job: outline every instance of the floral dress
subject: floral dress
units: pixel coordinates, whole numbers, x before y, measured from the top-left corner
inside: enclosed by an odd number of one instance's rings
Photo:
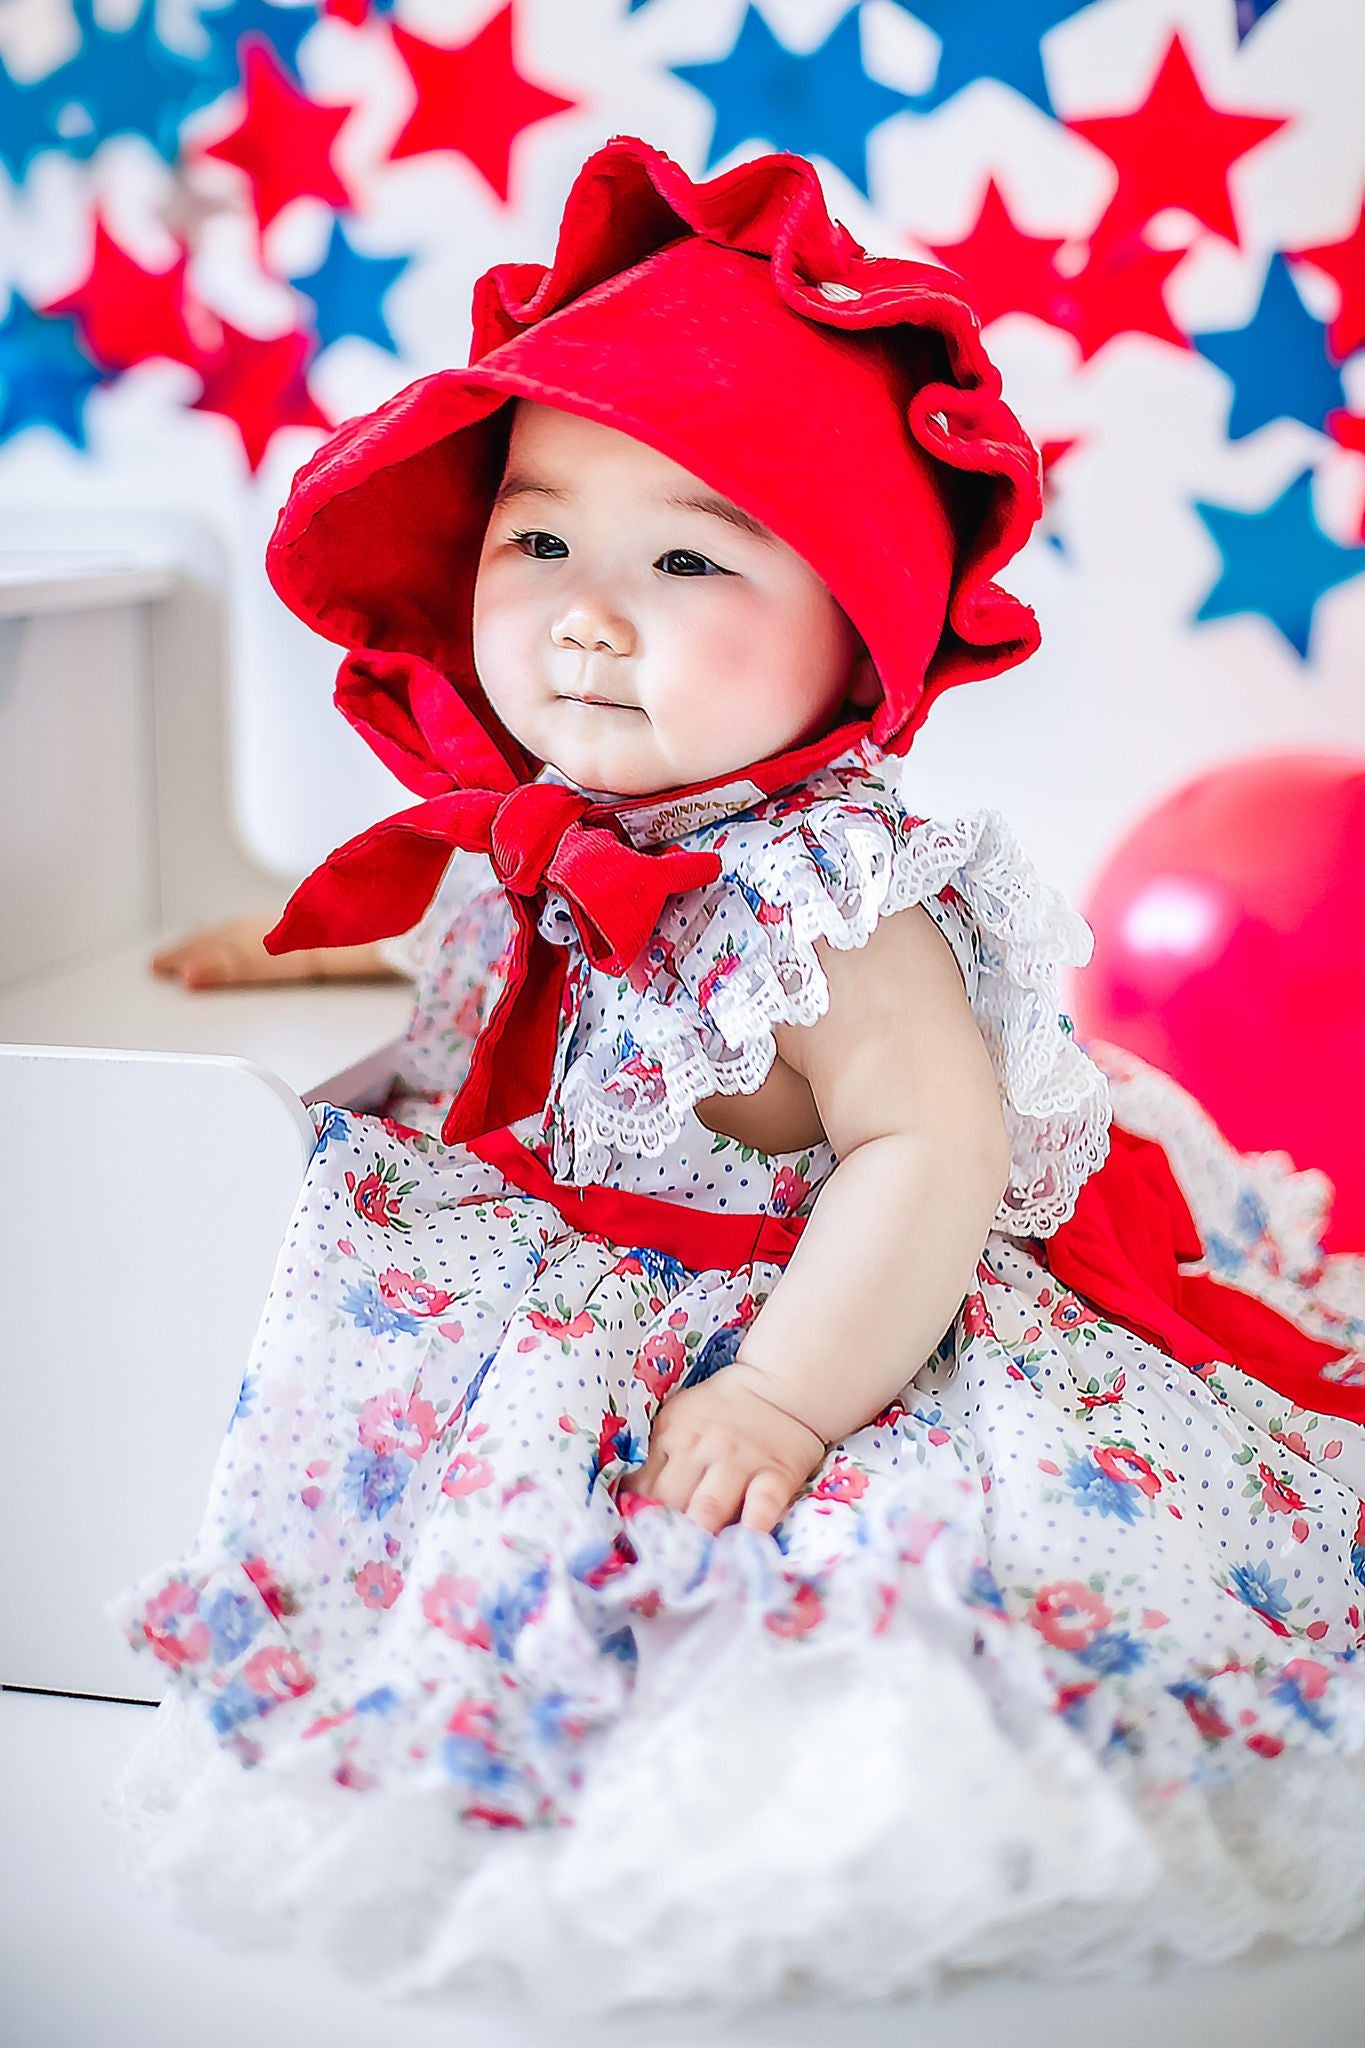
[[[482,856],[459,855],[410,955],[421,981],[393,1098],[371,1111],[316,1104],[317,1146],[283,1246],[197,1538],[107,1607],[128,1640],[164,1668],[169,1690],[109,1802],[126,1826],[128,1869],[183,1918],[232,1940],[298,1943],[392,1996],[505,1984],[587,2012],[657,1996],[741,2005],[776,1993],[878,1997],[984,1964],[1081,1975],[1165,1956],[1225,1957],[1267,1933],[1326,1942],[1365,1917],[1365,1430],[1290,1407],[1226,1360],[1190,1370],[1055,1281],[1046,1242],[1106,1154],[1112,1117],[1165,1146],[1217,1275],[1348,1350],[1365,1345],[1365,1262],[1319,1250],[1330,1185],[1277,1153],[1242,1157],[1172,1080],[1105,1043],[1081,1044],[1058,1006],[1058,968],[1089,958],[1091,931],[1034,869],[998,812],[925,820],[907,809],[886,761],[866,740],[793,790],[770,797],[741,781],[698,805],[643,813],[642,835],[719,852],[720,878],[669,902],[647,949],[620,979],[590,966],[562,898],[548,894],[539,928],[569,951],[553,1077],[544,1112],[472,1146],[443,1146],[439,1124],[506,963],[512,918]],[[908,1357],[900,1394],[829,1452],[772,1532],[701,1526],[617,1486],[643,1460],[659,1402],[728,1365],[838,1160],[827,1143],[771,1155],[706,1128],[693,1105],[757,1087],[774,1059],[773,1023],[813,1021],[829,998],[814,941],[860,946],[882,916],[922,903],[953,950],[998,1079],[1014,1165],[969,1292],[929,1358]]]

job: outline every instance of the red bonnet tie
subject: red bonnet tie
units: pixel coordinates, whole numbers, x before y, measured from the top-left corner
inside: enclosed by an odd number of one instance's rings
[[[510,900],[516,922],[506,979],[476,1041],[468,1072],[441,1126],[444,1141],[453,1144],[500,1129],[542,1109],[550,1086],[568,951],[543,937],[537,922],[550,887],[563,896],[592,965],[623,975],[647,944],[668,897],[714,881],[722,869],[718,854],[670,846],[648,849],[633,846],[609,806],[560,783],[521,782],[481,732],[470,735],[470,714],[447,680],[419,661],[370,651],[343,664],[336,691],[337,704],[391,768],[425,800],[369,828],[337,850],[299,885],[264,944],[272,954],[310,946],[359,944],[410,929],[426,910],[455,847],[486,853]],[[453,766],[462,747],[482,751],[481,772],[502,788],[458,788]]]
[[[536,923],[549,886],[566,900],[585,951],[595,967],[623,975],[647,944],[669,895],[698,887],[720,874],[720,856],[675,848],[646,852],[632,846],[611,814],[576,791],[554,784],[531,784],[506,794],[488,816],[487,837],[478,836],[511,900],[518,924],[506,982],[477,1040],[467,1076],[442,1125],[443,1140],[454,1144],[499,1129],[543,1108],[549,1090],[567,962],[567,949],[545,939]],[[509,1039],[500,1061],[494,1057],[505,1035]]]

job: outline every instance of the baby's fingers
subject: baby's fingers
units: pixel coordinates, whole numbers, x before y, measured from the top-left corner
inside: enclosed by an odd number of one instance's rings
[[[790,1482],[777,1472],[764,1470],[754,1476],[747,1487],[739,1524],[769,1534],[790,1505],[793,1497]]]
[[[688,1516],[713,1534],[734,1519],[751,1477],[747,1469],[737,1464],[716,1462],[703,1465],[685,1503]]]
[[[687,1494],[679,1472],[670,1468],[668,1453],[652,1445],[644,1463],[626,1472],[615,1487],[618,1498],[623,1494],[641,1495],[668,1505],[683,1507]]]
[[[260,984],[309,978],[316,955],[311,952],[277,958],[265,952],[263,940],[270,923],[257,916],[246,916],[198,931],[154,953],[150,963],[155,974],[180,980],[188,989]]]
[[[197,941],[191,940],[166,947],[153,954],[150,963],[155,973],[174,976],[178,975],[185,960],[192,957]]]
[[[164,964],[160,959],[153,961],[154,971],[179,979],[188,988],[232,985],[246,978],[240,958],[232,947],[220,945],[192,945],[180,950],[172,959]]]
[[[651,1476],[653,1452],[644,1467],[630,1475],[631,1491],[640,1490],[665,1505],[682,1511],[712,1533],[732,1517],[749,1475],[737,1467],[714,1461],[693,1445],[685,1446],[680,1443],[676,1449],[663,1453]]]

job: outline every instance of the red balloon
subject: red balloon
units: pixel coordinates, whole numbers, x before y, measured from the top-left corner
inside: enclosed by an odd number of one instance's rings
[[[1106,1039],[1165,1071],[1197,1098],[1240,1152],[1285,1151],[1297,1169],[1319,1167],[1336,1187],[1323,1249],[1365,1253],[1365,757],[1318,752],[1257,757],[1218,768],[1181,788],[1140,821],[1105,864],[1081,907],[1096,936],[1093,960],[1070,980],[1064,1000],[1080,1038]]]

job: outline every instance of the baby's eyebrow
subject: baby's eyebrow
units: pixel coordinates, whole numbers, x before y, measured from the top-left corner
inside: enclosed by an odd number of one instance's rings
[[[664,502],[672,506],[694,510],[722,520],[764,543],[776,545],[776,536],[766,526],[724,497],[710,493],[679,493],[667,495]]]
[[[519,472],[508,472],[503,478],[494,496],[492,505],[496,508],[516,496],[526,494],[538,494],[561,500],[568,499],[569,493],[563,489],[541,482],[530,476]]]
[[[776,537],[766,526],[724,497],[710,492],[680,492],[667,494],[661,502],[682,509],[690,509],[721,520],[766,544],[776,545]],[[549,484],[523,472],[508,472],[498,487],[493,502],[495,509],[518,495],[534,494],[565,502],[572,495],[563,488]]]

